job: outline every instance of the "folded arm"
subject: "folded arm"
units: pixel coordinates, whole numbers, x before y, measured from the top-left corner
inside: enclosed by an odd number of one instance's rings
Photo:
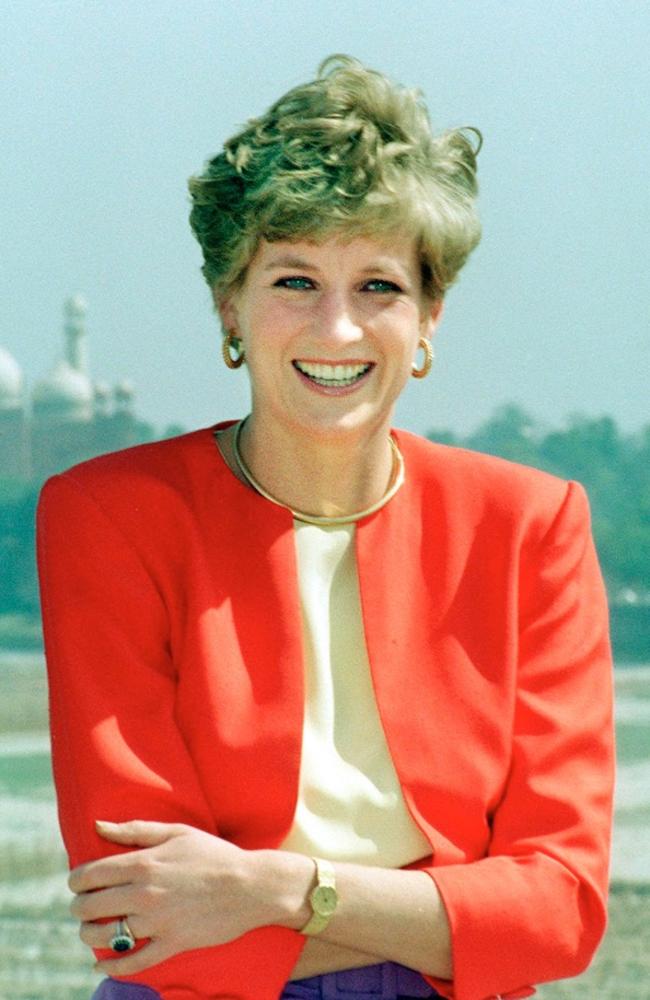
[[[82,939],[93,948],[106,948],[114,929],[98,922],[114,913],[125,913],[135,937],[152,939],[139,952],[103,960],[97,968],[109,974],[135,974],[182,951],[226,942],[256,928],[274,924],[298,932],[312,916],[308,898],[316,869],[310,857],[277,850],[244,851],[218,838],[184,825],[136,822],[101,827],[101,834],[112,842],[136,847],[129,855],[99,860],[73,870],[69,885],[77,894],[72,913],[83,921]],[[384,869],[339,863],[335,866],[340,900],[335,915],[292,974],[293,979],[389,959],[445,978],[451,973],[448,926],[436,886],[424,872]]]

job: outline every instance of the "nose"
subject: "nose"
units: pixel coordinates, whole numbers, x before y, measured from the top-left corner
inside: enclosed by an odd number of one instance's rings
[[[322,339],[341,346],[359,341],[363,336],[363,329],[354,313],[352,304],[344,291],[330,290],[322,294],[315,319],[316,334]]]

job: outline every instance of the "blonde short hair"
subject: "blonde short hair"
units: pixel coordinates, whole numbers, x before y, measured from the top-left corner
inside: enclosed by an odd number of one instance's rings
[[[320,64],[317,79],[286,92],[261,118],[251,119],[189,183],[192,202],[190,224],[204,254],[203,274],[219,300],[224,298],[240,285],[261,238],[271,241],[309,239],[317,242],[332,235],[381,236],[399,231],[413,232],[419,249],[424,292],[432,299],[441,298],[480,239],[480,225],[476,212],[476,158],[482,139],[474,128],[453,129],[433,136],[426,107],[419,91],[409,90],[347,56],[333,55]]]

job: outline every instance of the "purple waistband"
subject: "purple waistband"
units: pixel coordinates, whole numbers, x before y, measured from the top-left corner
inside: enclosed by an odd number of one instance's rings
[[[160,994],[151,988],[140,984],[130,982],[120,981],[109,978],[102,981],[90,1000],[160,1000]]]
[[[280,1000],[362,1000],[366,997],[370,1000],[399,1000],[399,998],[432,998],[440,996],[417,972],[395,963],[387,962],[359,969],[355,969],[321,975],[288,983]]]

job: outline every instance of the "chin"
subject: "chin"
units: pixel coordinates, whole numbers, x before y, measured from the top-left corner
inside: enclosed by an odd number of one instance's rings
[[[323,442],[331,442],[348,438],[352,435],[356,437],[369,435],[386,430],[391,426],[392,412],[377,414],[364,413],[357,411],[344,414],[335,415],[334,414],[299,418],[293,424],[297,432]]]

